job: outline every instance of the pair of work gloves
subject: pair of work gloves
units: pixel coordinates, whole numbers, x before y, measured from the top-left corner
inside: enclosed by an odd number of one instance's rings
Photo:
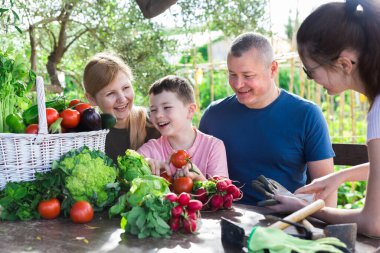
[[[254,227],[248,239],[247,243],[248,253],[264,253],[268,252],[273,253],[291,253],[295,252],[300,253],[317,253],[321,252],[336,253],[343,253],[350,252],[346,247],[346,245],[338,239],[334,237],[327,237],[315,240],[311,240],[301,239],[288,234],[281,230],[277,228],[272,228],[260,227],[256,226],[258,227]]]
[[[274,199],[274,195],[277,194],[297,197],[309,203],[313,202],[315,194],[294,194],[292,193],[279,183],[272,179],[264,177],[266,176],[260,175],[259,177],[251,182],[251,185],[254,190],[264,195],[266,199],[258,202],[257,203],[258,206],[267,206],[274,205],[279,203],[278,201]]]

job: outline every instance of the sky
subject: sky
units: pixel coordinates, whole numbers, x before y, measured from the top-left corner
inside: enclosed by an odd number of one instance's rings
[[[299,18],[300,23],[304,19],[315,9],[319,6],[323,4],[329,2],[333,2],[330,0],[269,0],[270,4],[270,9],[272,25],[272,31],[279,35],[285,35],[285,30],[284,26],[287,24],[288,20],[289,13],[290,11],[293,18],[293,20],[296,16],[297,5],[298,6]],[[340,0],[335,0],[338,1]]]

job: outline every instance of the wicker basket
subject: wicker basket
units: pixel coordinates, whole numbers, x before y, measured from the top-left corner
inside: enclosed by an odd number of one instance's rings
[[[33,181],[35,172],[45,172],[50,170],[52,162],[60,158],[65,153],[74,148],[78,148],[83,146],[87,146],[91,149],[104,151],[106,135],[109,130],[104,130],[85,132],[57,134],[48,134],[46,115],[44,87],[43,80],[40,76],[36,78],[37,93],[37,98],[39,122],[39,134],[22,134],[0,133],[0,189],[4,188],[6,183],[10,181],[16,182],[21,181]]]

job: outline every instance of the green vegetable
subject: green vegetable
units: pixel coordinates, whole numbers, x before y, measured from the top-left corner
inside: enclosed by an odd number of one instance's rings
[[[5,187],[0,193],[0,210],[0,220],[28,220],[37,218],[41,218],[37,210],[38,203],[42,200],[47,200],[52,198],[61,197],[63,181],[61,175],[55,171],[51,171],[44,173],[35,173],[36,178],[35,181],[29,182],[8,182]]]
[[[25,133],[25,129],[26,127],[22,119],[18,114],[14,113],[10,114],[6,117],[6,124],[8,125],[10,132],[15,133]]]
[[[92,205],[96,211],[102,210],[106,206],[114,202],[118,194],[119,189],[118,184],[115,184],[117,172],[112,160],[100,151],[92,151],[87,147],[83,147],[79,149],[70,151],[66,154],[58,161],[54,161],[52,167],[53,170],[59,170],[63,172],[64,184],[69,193],[68,195],[75,201],[84,200],[92,204]]]
[[[169,226],[167,222],[171,216],[171,209],[173,208],[174,204],[167,200],[165,200],[161,195],[161,197],[149,194],[144,197],[144,200],[140,206],[134,206],[131,210],[127,212],[122,214],[121,227],[123,229],[128,233],[135,235],[140,239],[146,238],[151,236],[156,238],[163,237],[168,238],[172,233]]]
[[[136,178],[139,177],[146,175],[151,175],[151,171],[150,167],[148,163],[143,156],[139,154],[135,151],[130,149],[126,150],[126,151],[124,156],[119,156],[117,160],[119,169],[119,174],[120,178],[124,179],[130,182],[131,181]]]
[[[130,190],[127,193],[127,201],[131,206],[135,206],[140,205],[146,195],[151,194],[155,196],[160,196],[169,192],[169,187],[168,189],[169,182],[163,178],[158,176],[153,175],[141,176],[143,177],[136,178],[132,181]]]
[[[30,107],[22,113],[22,117],[26,125],[33,124],[37,124],[38,122],[38,106],[37,104]],[[64,109],[66,108],[65,100],[64,97],[60,96],[58,96],[53,100],[45,102],[46,108],[53,108],[60,112]]]
[[[17,54],[14,58],[10,58],[9,55],[15,55],[12,48],[10,48],[5,52],[0,52],[0,133],[10,131],[6,123],[6,118],[9,114],[16,113],[25,109],[31,104],[31,98],[25,95],[31,89],[35,82],[35,73],[28,69],[27,59],[21,54]]]
[[[116,117],[111,114],[105,113],[100,114],[101,116],[102,125],[102,129],[109,129],[113,127],[116,123]]]
[[[166,195],[169,191],[168,185],[169,185],[168,181],[160,177],[153,175],[146,175],[148,176],[143,176],[139,178],[134,179],[131,183],[131,187],[129,191],[125,194],[119,197],[118,201],[115,205],[110,208],[109,213],[110,217],[120,214],[129,207],[139,206],[144,200],[144,197],[148,195],[159,196]]]

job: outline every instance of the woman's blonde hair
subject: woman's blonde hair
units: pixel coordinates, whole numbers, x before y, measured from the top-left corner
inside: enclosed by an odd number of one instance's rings
[[[99,91],[111,83],[114,79],[119,71],[121,71],[126,74],[128,78],[132,81],[133,77],[130,67],[119,57],[110,53],[103,52],[95,55],[87,64],[84,71],[83,80],[83,85],[86,92],[94,98]],[[143,107],[134,106],[132,101],[130,108],[130,113],[125,127],[129,129],[130,141],[131,148],[137,150],[144,142],[147,135],[146,129],[147,121],[147,112]]]

